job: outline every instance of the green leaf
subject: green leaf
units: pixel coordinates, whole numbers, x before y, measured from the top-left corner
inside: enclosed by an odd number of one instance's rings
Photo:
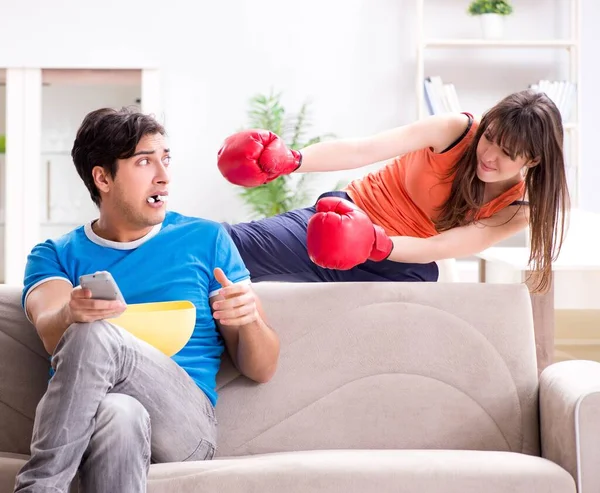
[[[511,5],[508,0],[473,0],[468,8],[468,13],[472,15],[479,15],[491,13],[502,15],[510,15],[513,10]]]

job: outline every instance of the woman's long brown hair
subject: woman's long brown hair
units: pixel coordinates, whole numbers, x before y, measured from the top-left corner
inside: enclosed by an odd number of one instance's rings
[[[453,180],[449,198],[443,205],[435,222],[438,232],[472,223],[483,203],[485,183],[477,178],[477,145],[484,132],[491,135],[491,139],[505,149],[510,150],[512,159],[520,156],[538,163],[527,169],[524,180],[527,200],[529,201],[530,253],[529,263],[537,281],[532,291],[546,291],[549,286],[552,264],[561,249],[565,232],[565,215],[570,207],[570,203],[563,152],[563,131],[561,114],[554,104],[545,94],[528,90],[508,95],[484,115],[473,139],[467,150],[447,176]]]

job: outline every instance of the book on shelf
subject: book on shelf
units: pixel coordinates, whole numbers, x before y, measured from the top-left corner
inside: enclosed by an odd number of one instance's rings
[[[440,76],[431,76],[424,79],[424,96],[430,115],[452,112],[459,112],[461,111],[457,93],[454,84],[450,83],[445,84]]]
[[[556,105],[562,116],[563,122],[566,122],[570,120],[573,108],[575,105],[577,88],[575,83],[567,81],[551,81],[543,79],[529,86],[532,89],[539,92],[544,92]]]
[[[424,98],[429,114],[433,115],[454,112],[459,112],[463,111],[461,107],[456,89],[453,83],[444,83],[440,76],[429,76],[424,79]],[[528,86],[533,90],[543,92],[556,104],[562,116],[563,122],[569,121],[576,99],[576,84],[568,81],[558,81],[541,80]]]

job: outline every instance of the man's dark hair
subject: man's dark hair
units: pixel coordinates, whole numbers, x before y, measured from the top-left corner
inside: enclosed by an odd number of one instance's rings
[[[92,170],[96,165],[104,168],[113,179],[117,172],[117,159],[127,159],[133,155],[137,145],[143,136],[159,133],[165,136],[165,130],[152,116],[143,114],[128,108],[123,108],[119,110],[108,108],[102,108],[89,113],[85,117],[78,131],[72,148],[71,155],[78,173],[86,186],[94,203],[99,207],[101,198],[92,175]]]

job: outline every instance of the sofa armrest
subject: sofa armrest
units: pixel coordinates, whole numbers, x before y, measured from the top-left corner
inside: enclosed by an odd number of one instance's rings
[[[561,466],[575,478],[579,492],[600,491],[600,443],[597,439],[600,435],[600,363],[591,361],[575,360],[556,363],[546,368],[540,376],[540,415],[542,450],[542,456]]]

